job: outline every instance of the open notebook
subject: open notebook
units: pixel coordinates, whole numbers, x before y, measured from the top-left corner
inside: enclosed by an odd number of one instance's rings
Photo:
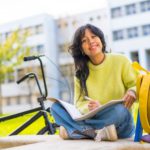
[[[73,120],[78,121],[84,120],[92,117],[95,115],[96,115],[96,113],[104,109],[105,108],[114,104],[121,103],[124,101],[122,100],[112,100],[105,104],[100,106],[100,107],[97,108],[91,111],[86,114],[81,114],[79,110],[73,105],[69,103],[63,101],[59,99],[51,98],[52,97],[48,98],[47,99],[53,102],[59,102],[66,110],[70,115],[71,116]]]

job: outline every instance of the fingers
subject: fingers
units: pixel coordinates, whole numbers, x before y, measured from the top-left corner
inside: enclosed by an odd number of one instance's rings
[[[136,99],[136,97],[135,92],[131,91],[128,91],[123,98],[125,102],[124,103],[125,107],[129,109],[132,105]]]
[[[96,108],[100,106],[100,103],[99,102],[94,100],[90,100],[88,104],[88,108],[90,111],[95,109]]]

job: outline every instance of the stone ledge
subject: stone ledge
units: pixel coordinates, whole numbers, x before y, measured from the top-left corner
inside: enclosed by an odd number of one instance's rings
[[[26,135],[28,136],[12,136],[1,138],[0,139],[0,149],[11,150],[42,150],[40,149],[49,150],[76,150],[80,149],[85,150],[126,150],[150,150],[150,144],[146,143],[142,144],[140,143],[136,143],[131,139],[117,140],[119,141],[113,142],[103,142],[105,141],[100,142],[96,142],[92,140],[86,140],[88,139],[82,140],[62,140],[59,136],[55,135],[42,135],[32,136]],[[16,146],[18,147],[13,147]]]
[[[54,139],[58,136],[55,135],[51,136],[52,135],[48,136],[50,135],[16,135],[14,136],[0,137],[0,149],[4,148],[13,147],[24,145],[35,143],[44,142],[48,141],[52,139]]]

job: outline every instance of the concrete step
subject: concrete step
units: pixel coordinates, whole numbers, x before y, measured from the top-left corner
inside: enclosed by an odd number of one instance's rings
[[[29,135],[25,136],[12,136],[1,138],[0,139],[0,149],[11,150],[80,150],[78,149],[87,150],[150,150],[150,144],[146,143],[140,144],[142,143],[136,143],[131,139],[127,139],[119,140],[115,142],[108,142],[104,141],[100,142],[94,142],[96,141],[86,139],[82,140],[64,140],[59,137],[60,136],[54,135],[42,135],[32,136]]]
[[[0,137],[0,149],[4,148],[13,147],[24,145],[36,143],[50,141],[51,139],[55,140],[54,139],[59,137],[57,135],[53,135],[52,137],[49,135],[16,135],[14,136]]]

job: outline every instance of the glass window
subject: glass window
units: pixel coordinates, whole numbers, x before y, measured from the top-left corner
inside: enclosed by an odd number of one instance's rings
[[[138,51],[133,51],[135,52],[131,52],[131,59],[132,61],[136,61],[139,62],[139,56]]]
[[[40,34],[43,33],[43,25],[38,25],[36,26],[35,27],[35,32],[36,34]]]
[[[149,11],[150,11],[150,0],[146,0],[148,1],[144,1],[140,3],[140,7],[142,12]]]
[[[117,8],[112,8],[111,11],[111,17],[114,18],[122,16],[122,8],[120,7],[115,7]]]
[[[150,35],[150,24],[148,25],[143,25],[142,28],[143,35]]]
[[[3,42],[2,33],[0,33],[0,43],[2,43]]]
[[[100,20],[101,18],[100,14],[98,17],[97,15],[97,19]]]
[[[9,96],[6,100],[6,105],[9,106],[11,105],[11,98]]]
[[[59,45],[60,52],[65,52],[63,53],[67,52],[68,54],[68,49],[70,44],[71,43],[67,42],[66,43]]]
[[[89,20],[92,21],[95,19],[92,17],[90,17]]]
[[[31,27],[30,29],[31,35],[35,35],[36,34],[36,30],[35,27]]]
[[[22,32],[26,32],[30,35],[32,35],[32,27],[28,27],[24,29],[26,30]]]
[[[23,69],[18,69],[17,74],[19,75],[17,76],[19,80],[21,78],[25,75],[25,70]]]
[[[5,35],[6,39],[7,38],[11,35],[11,32],[6,32]]]
[[[128,28],[127,30],[127,34],[128,38],[131,38],[138,37],[138,28],[136,27],[131,27],[133,28]]]
[[[8,73],[7,75],[7,79],[8,83],[16,81],[15,80],[14,73],[12,72],[13,73]]]
[[[126,14],[127,15],[135,14],[136,12],[136,5],[134,4],[129,4],[131,5],[127,5],[125,6]]]
[[[21,104],[20,100],[20,96],[18,96],[17,99],[16,103],[19,105],[20,104]]]
[[[73,20],[72,23],[73,26],[76,26],[77,25],[77,21],[75,20]]]
[[[116,30],[118,31],[113,31],[113,39],[114,41],[124,39],[124,34],[123,30]]]
[[[2,43],[6,40],[5,33],[1,33],[0,36],[0,43]]]
[[[70,92],[72,91],[74,84],[73,85],[74,79],[73,81],[74,77],[73,79],[74,75],[74,65],[72,64],[67,64],[65,65],[61,65],[60,68],[64,78],[66,79],[66,81],[62,80],[62,81],[67,84],[64,84],[67,86],[65,86],[61,84],[59,84],[59,86],[61,93],[63,93],[67,91],[68,91],[69,96],[71,93]],[[61,95],[59,95],[63,97],[62,98],[64,97]],[[69,83],[69,88],[68,86]]]
[[[146,49],[145,53],[146,51],[146,60],[147,68],[150,72],[150,49]]]
[[[37,52],[39,53],[43,53],[44,51],[44,45],[37,45]]]

